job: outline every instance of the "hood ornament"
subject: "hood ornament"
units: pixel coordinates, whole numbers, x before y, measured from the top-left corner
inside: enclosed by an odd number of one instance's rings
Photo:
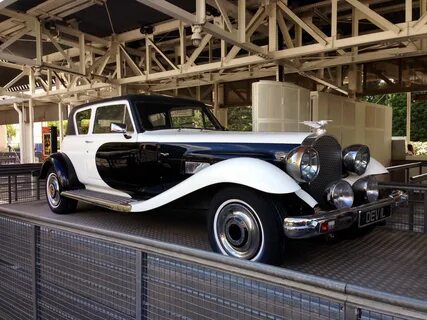
[[[322,134],[326,133],[326,129],[325,126],[330,122],[332,122],[332,120],[320,120],[318,121],[306,121],[300,122],[305,125],[306,125],[315,130],[312,130],[317,134]]]

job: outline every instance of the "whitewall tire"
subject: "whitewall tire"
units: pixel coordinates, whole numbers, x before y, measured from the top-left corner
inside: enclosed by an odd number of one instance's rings
[[[209,238],[212,249],[216,252],[236,258],[272,264],[277,264],[281,262],[283,258],[284,246],[284,234],[281,219],[282,208],[266,194],[252,189],[238,186],[232,186],[220,190],[214,197],[210,205],[208,217]]]

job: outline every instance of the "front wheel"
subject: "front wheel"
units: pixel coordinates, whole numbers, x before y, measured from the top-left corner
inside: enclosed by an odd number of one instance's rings
[[[78,202],[76,200],[68,198],[61,196],[62,187],[60,181],[56,172],[54,168],[50,168],[47,174],[46,185],[46,196],[48,204],[50,208],[54,213],[61,214],[66,214],[75,211]]]
[[[229,187],[219,191],[214,197],[209,209],[208,220],[209,238],[212,249],[216,252],[226,255],[242,259],[272,264],[278,264],[283,260],[284,239],[283,224],[281,220],[283,209],[266,194],[250,189],[242,187]]]

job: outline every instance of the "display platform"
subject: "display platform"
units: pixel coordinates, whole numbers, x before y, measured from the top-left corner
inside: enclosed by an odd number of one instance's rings
[[[288,248],[288,256],[282,266],[292,270],[324,277],[373,289],[418,299],[427,300],[427,234],[394,230],[384,227],[377,227],[374,231],[362,236],[351,239],[339,239],[330,243],[321,239],[301,240],[290,241]],[[51,219],[53,224],[56,219],[79,225],[83,225],[167,242],[204,250],[210,250],[207,236],[204,212],[199,212],[169,208],[143,213],[120,213],[85,205],[79,206],[77,212],[69,215],[57,215],[51,212],[45,201],[0,206],[0,212],[4,211],[9,213],[18,212],[31,216],[40,216]]]

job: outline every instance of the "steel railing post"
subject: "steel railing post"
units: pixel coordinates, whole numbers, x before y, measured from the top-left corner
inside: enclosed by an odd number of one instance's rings
[[[142,251],[138,250],[136,252],[136,266],[135,270],[136,274],[135,280],[136,278],[136,295],[135,299],[136,303],[136,319],[146,319],[142,317],[142,289],[143,291],[142,284],[143,279],[142,275],[143,271],[142,260],[142,255],[143,255]]]
[[[33,310],[33,319],[38,319],[38,275],[39,271],[37,267],[37,262],[39,255],[40,228],[41,227],[33,224],[32,229],[33,232],[31,240],[31,250],[32,272],[32,288]]]
[[[15,175],[14,178],[14,186],[15,198],[15,202],[19,201],[18,200],[18,186],[17,179],[17,175]]]
[[[12,197],[11,182],[11,176],[8,176],[8,202],[11,203],[12,203]]]
[[[427,191],[425,191],[424,194],[424,216],[423,214],[424,220],[424,233],[427,233]]]
[[[353,305],[351,305],[347,302],[345,302],[344,305],[344,319],[347,320],[360,320],[361,318],[361,310],[360,308]]]
[[[408,210],[409,208],[408,217],[408,229],[409,231],[413,231],[414,227],[414,201],[413,197],[414,193],[412,189],[408,193],[409,198],[408,199],[409,205]]]
[[[39,200],[40,200],[40,180],[37,176],[36,183],[36,199]]]

